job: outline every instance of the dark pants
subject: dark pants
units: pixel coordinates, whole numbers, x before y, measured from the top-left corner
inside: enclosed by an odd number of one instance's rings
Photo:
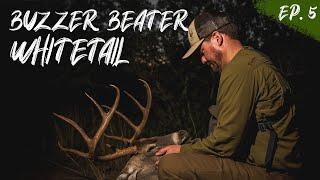
[[[245,163],[234,161],[230,159],[223,158],[219,158],[215,156],[195,153],[179,153],[177,154],[171,154],[161,157],[159,164],[158,170],[160,180],[170,179],[181,179],[186,180],[190,179],[217,180],[231,180],[235,179],[244,180],[290,180],[294,178],[286,174],[277,173],[273,172],[269,173],[263,168],[262,168]]]

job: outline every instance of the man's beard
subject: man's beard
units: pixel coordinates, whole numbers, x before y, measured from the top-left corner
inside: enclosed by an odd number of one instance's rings
[[[208,61],[205,63],[210,66],[213,72],[221,72],[222,68],[222,63],[221,65],[222,59],[222,53],[220,51],[216,50],[214,51],[216,52],[215,55],[214,60]]]

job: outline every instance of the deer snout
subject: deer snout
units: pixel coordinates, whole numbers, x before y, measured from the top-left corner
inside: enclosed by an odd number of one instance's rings
[[[185,141],[189,136],[188,132],[184,130],[179,130],[179,131],[172,134],[172,138],[173,144],[179,145],[185,142]]]
[[[184,130],[179,130],[181,131],[178,131],[179,136],[181,140],[181,143],[180,144],[184,143],[189,137],[189,133],[188,132]]]

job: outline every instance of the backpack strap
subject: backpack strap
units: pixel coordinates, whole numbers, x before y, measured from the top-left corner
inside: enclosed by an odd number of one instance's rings
[[[269,173],[270,172],[272,168],[272,165],[275,153],[277,146],[278,137],[276,132],[272,126],[276,121],[275,121],[268,119],[263,119],[258,122],[258,127],[259,131],[263,132],[268,131],[270,132],[270,135],[267,148],[265,159],[265,163],[266,169]]]

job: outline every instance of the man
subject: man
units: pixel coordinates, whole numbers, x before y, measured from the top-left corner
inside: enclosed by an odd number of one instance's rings
[[[166,146],[158,151],[157,155],[164,155],[159,161],[159,179],[252,179],[256,180],[273,179],[294,179],[294,174],[301,166],[301,162],[298,156],[298,147],[299,133],[295,121],[295,106],[290,100],[291,90],[288,84],[276,67],[272,64],[268,57],[252,48],[243,46],[239,40],[236,25],[223,13],[212,14],[202,13],[193,20],[189,27],[188,37],[191,47],[183,57],[184,60],[200,47],[201,62],[210,66],[212,70],[221,72],[217,100],[217,108],[210,111],[218,120],[217,125],[209,136],[199,141],[190,144]]]

